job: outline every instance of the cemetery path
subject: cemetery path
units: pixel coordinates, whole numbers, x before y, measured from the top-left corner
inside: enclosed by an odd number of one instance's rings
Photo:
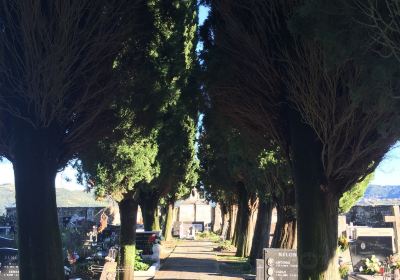
[[[235,277],[225,276],[220,273],[218,262],[216,258],[216,255],[213,250],[215,244],[208,241],[184,240],[179,242],[174,250],[157,273],[154,279],[157,280],[165,280],[180,279],[193,280],[197,279],[206,280],[233,280],[244,279]]]

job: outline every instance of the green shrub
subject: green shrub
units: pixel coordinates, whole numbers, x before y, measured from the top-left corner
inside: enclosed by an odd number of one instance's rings
[[[204,231],[206,232],[201,232],[197,233],[196,238],[196,239],[201,240],[208,240],[216,243],[220,241],[220,236],[213,232],[209,231]]]
[[[338,240],[338,245],[339,249],[343,252],[347,250],[349,248],[349,244],[348,240],[346,236],[340,236]]]
[[[218,251],[227,251],[232,252],[236,250],[236,249],[232,244],[230,240],[226,240],[224,241],[220,241],[217,248],[215,249]]]
[[[341,279],[345,279],[348,276],[349,272],[350,269],[348,265],[344,264],[342,264],[341,266],[340,264],[339,271],[339,272]]]
[[[134,265],[134,270],[137,271],[145,271],[149,269],[150,265],[150,264],[143,260],[141,256],[141,250],[136,250],[136,253]]]

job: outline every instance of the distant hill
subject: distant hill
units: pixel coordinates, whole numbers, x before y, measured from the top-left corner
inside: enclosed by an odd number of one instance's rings
[[[82,191],[73,191],[63,188],[56,188],[57,204],[60,207],[72,207],[76,206],[99,207],[103,207],[107,206],[107,203],[98,201],[95,200],[93,194]],[[15,190],[13,185],[5,184],[0,185],[0,215],[5,213],[5,207],[11,207],[15,206]]]
[[[374,185],[369,185],[364,195],[356,204],[357,205],[400,205],[400,186],[396,186],[390,185],[386,186]]]

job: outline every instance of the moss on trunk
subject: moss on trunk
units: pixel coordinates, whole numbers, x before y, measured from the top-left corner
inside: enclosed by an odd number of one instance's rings
[[[165,241],[171,241],[172,239],[172,231],[174,215],[174,203],[173,201],[169,201],[168,203],[166,216],[166,220],[164,230],[163,236],[164,234]]]
[[[126,195],[125,198],[118,203],[120,212],[121,223],[120,230],[120,245],[121,249],[120,254],[120,265],[124,267],[127,272],[128,273],[124,273],[124,280],[129,280],[133,279],[133,270],[135,258],[136,225],[138,204],[133,197],[133,195],[131,196]]]

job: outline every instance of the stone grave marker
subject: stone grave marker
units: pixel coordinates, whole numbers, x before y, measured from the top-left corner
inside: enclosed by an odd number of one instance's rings
[[[298,280],[298,268],[297,251],[293,249],[285,249],[265,248],[263,254],[263,263],[261,264],[260,260],[257,260],[257,273],[256,280]]]
[[[392,236],[358,236],[356,240],[350,243],[350,250],[351,258],[353,266],[355,272],[358,272],[360,266],[363,259],[369,258],[374,254],[380,261],[384,261],[387,257],[393,254],[392,243]]]
[[[204,222],[180,222],[178,221],[174,223],[173,228],[173,236],[178,236],[181,238],[193,238],[194,234],[194,231],[199,232],[203,232],[205,228]]]
[[[396,253],[400,253],[400,211],[399,206],[393,206],[392,211],[393,209],[393,216],[384,216],[385,222],[393,223],[394,234],[395,246]]]
[[[0,280],[19,280],[18,254],[18,250],[14,248],[0,248]]]
[[[114,280],[116,279],[117,271],[117,263],[115,262],[106,262],[104,266],[103,270],[100,277],[100,280]]]
[[[155,235],[158,239],[160,236],[160,231],[145,231],[143,232],[137,232],[136,235],[136,247],[138,250],[142,250],[142,254],[145,255],[151,255],[154,253],[153,252],[152,248],[154,243],[150,242],[152,235]]]

